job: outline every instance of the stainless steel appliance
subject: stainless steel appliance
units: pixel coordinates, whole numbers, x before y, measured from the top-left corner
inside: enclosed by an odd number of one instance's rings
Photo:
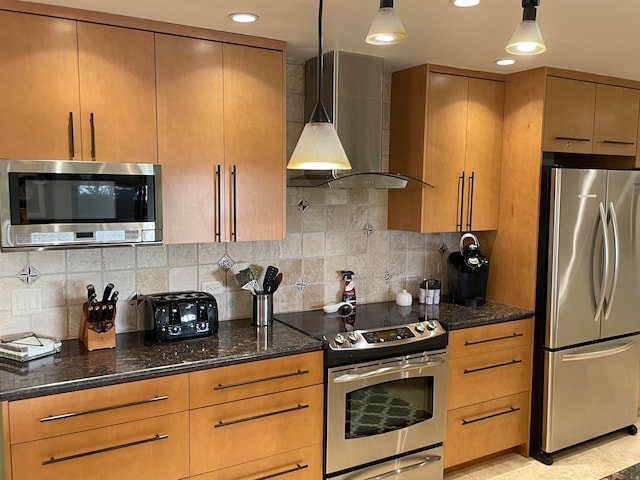
[[[453,303],[464,306],[478,307],[485,303],[489,270],[489,261],[480,251],[479,246],[479,242],[476,236],[470,233],[465,233],[460,240],[460,247],[458,252],[452,252],[448,258],[448,271],[449,289]],[[472,243],[465,245],[465,239],[471,239]]]
[[[358,305],[349,315],[327,314],[321,311],[280,314],[275,319],[325,341],[327,368],[325,478],[335,480],[362,480],[376,478],[392,478],[398,480],[441,480],[443,476],[442,452],[446,425],[447,355],[448,334],[437,320],[425,318],[425,306],[401,307],[391,302]]]
[[[144,320],[147,338],[158,341],[174,340],[206,336],[216,334],[218,330],[218,315],[217,302],[211,294],[204,292],[184,291],[178,292],[161,293],[146,296],[144,305]]]
[[[147,245],[160,244],[162,240],[161,168],[159,164],[85,162],[81,161],[27,160],[12,160],[0,159],[0,200],[1,248],[6,251],[142,244]]]
[[[640,171],[616,171],[544,167],[542,177],[534,361],[534,377],[532,406],[531,455],[548,465],[553,462],[553,452],[624,427],[636,434],[638,383],[640,360],[640,318],[638,314],[640,275]]]

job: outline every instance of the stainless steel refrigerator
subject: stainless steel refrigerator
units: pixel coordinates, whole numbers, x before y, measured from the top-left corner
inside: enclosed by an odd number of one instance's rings
[[[609,170],[543,167],[542,175],[534,350],[531,438],[531,455],[548,465],[553,462],[553,452],[625,427],[633,435],[636,431],[640,353],[640,170]]]

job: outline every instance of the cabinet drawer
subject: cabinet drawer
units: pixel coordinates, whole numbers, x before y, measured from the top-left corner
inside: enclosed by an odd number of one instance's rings
[[[18,444],[11,447],[12,458],[13,480],[58,480],[62,478],[76,478],[84,480],[122,479],[151,480],[173,480],[188,476],[188,412],[173,414],[147,419],[41,440]]]
[[[323,410],[323,385],[317,385],[194,410],[190,411],[190,454],[192,475],[204,473],[279,454],[294,449],[322,443]]]
[[[482,353],[502,349],[515,347],[532,343],[533,319],[525,319],[523,320],[513,321],[495,324],[452,331],[449,337],[449,359]]]
[[[190,383],[190,396],[191,408],[195,408],[228,402],[321,383],[323,382],[323,353],[320,351],[311,353],[282,357],[196,372],[191,374]]]
[[[322,444],[316,445],[292,451],[217,471],[191,477],[192,480],[249,480],[279,478],[290,480],[316,480],[322,478]]]
[[[84,390],[17,401],[9,402],[9,411],[11,438],[12,444],[116,424],[181,411],[188,409],[188,376],[184,374]]]
[[[449,361],[448,391],[447,406],[448,410],[504,396],[529,390],[531,381],[531,360],[530,345],[506,349],[474,356],[455,359]]]
[[[522,444],[528,441],[529,396],[528,391],[514,395],[509,396],[447,412],[447,429],[446,433],[444,463],[445,468],[449,467]]]

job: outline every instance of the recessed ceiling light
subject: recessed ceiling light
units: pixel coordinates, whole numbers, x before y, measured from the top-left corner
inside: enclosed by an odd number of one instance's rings
[[[495,61],[496,64],[501,66],[505,66],[512,65],[516,63],[516,61],[512,59],[500,59]]]
[[[229,15],[229,17],[232,21],[239,23],[252,23],[258,20],[259,17],[257,15],[250,13],[233,13]]]
[[[459,7],[470,7],[478,5],[480,2],[480,0],[450,0],[450,1],[454,6]]]

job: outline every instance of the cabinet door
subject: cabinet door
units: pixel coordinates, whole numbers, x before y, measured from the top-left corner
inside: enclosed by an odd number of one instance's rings
[[[426,232],[455,232],[462,216],[462,180],[465,157],[469,79],[464,77],[430,72],[428,83],[426,157],[425,181],[433,185],[435,189],[428,189],[425,193],[423,202],[423,225]]]
[[[76,21],[2,11],[0,17],[0,87],[0,98],[0,157],[22,159],[67,159],[80,157],[80,142]]]
[[[204,243],[219,240],[215,235],[219,230],[218,208],[222,211],[226,206],[219,203],[226,196],[216,187],[227,185],[215,174],[224,170],[222,107],[222,45],[216,42],[161,34],[156,34],[156,60],[158,127],[158,157],[163,169],[163,196],[164,242],[169,243]]]
[[[224,178],[228,187],[229,216],[223,222],[223,241],[276,240],[284,239],[285,197],[284,112],[284,52],[235,45],[225,44],[223,48],[224,91],[225,173]]]
[[[595,107],[596,87],[595,83],[554,77],[548,77],[546,86],[543,141],[543,150],[553,152],[592,153],[593,128]]]
[[[465,218],[463,230],[497,230],[498,224],[499,190],[501,170],[502,136],[504,101],[504,82],[470,78],[469,83],[469,94],[465,166],[466,183],[465,202]]]
[[[147,162],[157,162],[154,49],[153,33],[144,31],[80,22],[78,26],[78,45],[80,89],[82,124],[82,156],[83,160]]]
[[[640,91],[627,88],[598,84],[596,90],[595,119],[593,141],[593,153],[598,154],[635,156],[636,152],[636,145],[640,96]]]

